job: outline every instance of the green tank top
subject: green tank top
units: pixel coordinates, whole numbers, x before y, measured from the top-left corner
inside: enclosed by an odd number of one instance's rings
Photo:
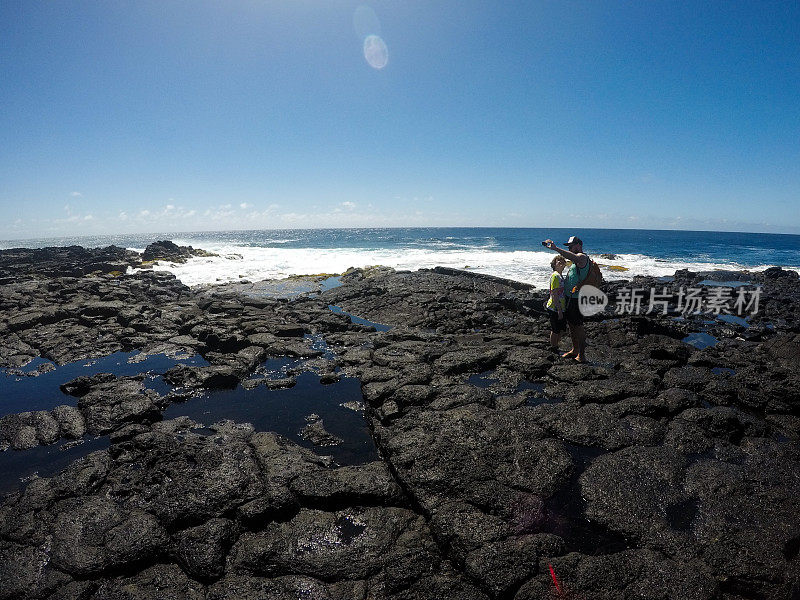
[[[568,270],[564,281],[565,293],[566,297],[577,297],[578,293],[572,293],[573,288],[576,286],[587,277],[590,266],[590,262],[587,257],[586,265],[584,267],[579,269],[575,263],[571,264]]]

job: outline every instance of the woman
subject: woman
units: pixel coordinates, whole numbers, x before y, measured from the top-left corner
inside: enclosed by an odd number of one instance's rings
[[[549,287],[550,291],[549,297],[546,306],[550,319],[551,326],[550,341],[551,349],[558,352],[561,335],[567,329],[567,325],[564,313],[565,309],[565,304],[564,287],[562,274],[566,264],[566,260],[560,256],[555,256],[551,262],[551,268],[554,270],[550,277]]]

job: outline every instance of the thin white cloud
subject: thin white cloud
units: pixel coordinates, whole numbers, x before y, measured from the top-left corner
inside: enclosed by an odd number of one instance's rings
[[[282,220],[287,222],[294,223],[301,221],[304,221],[308,219],[308,214],[296,213],[292,212],[290,213],[285,213],[279,216]]]
[[[72,197],[82,197],[83,195],[83,194],[77,191],[74,191],[70,193],[71,198]]]
[[[350,201],[346,201],[341,203],[341,206],[348,209],[352,210],[356,207],[355,203]]]
[[[250,207],[251,205],[245,202],[244,202],[239,205],[241,209],[246,209]]]
[[[94,219],[94,216],[90,214],[89,214],[83,217],[84,222],[85,221],[89,221]]]

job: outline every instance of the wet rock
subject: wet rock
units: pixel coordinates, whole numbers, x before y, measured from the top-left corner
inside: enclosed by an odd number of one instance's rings
[[[399,592],[392,596],[393,600],[439,599],[444,598],[457,598],[461,600],[488,600],[488,596],[469,581],[448,569],[441,571],[417,581],[407,589]]]
[[[58,405],[52,412],[53,418],[57,421],[61,436],[73,439],[79,439],[86,433],[86,424],[83,415],[78,408],[67,405]]]
[[[435,368],[447,374],[456,374],[470,372],[477,373],[492,369],[496,366],[505,358],[505,354],[502,350],[492,349],[484,350],[480,349],[464,348],[466,349],[446,353],[439,358],[436,362]]]
[[[488,481],[501,488],[506,486],[547,496],[555,491],[566,479],[572,468],[572,462],[561,441],[546,439],[546,434],[528,410],[496,411],[474,404],[440,412],[428,411],[397,420],[388,430],[376,430],[376,435],[388,454],[405,487],[411,489],[417,501],[429,509],[449,499],[474,497],[479,488],[478,483]]]
[[[425,552],[424,538],[420,537],[425,530],[424,519],[404,509],[368,507],[330,513],[316,510],[303,510],[289,522],[269,524],[264,531],[243,534],[230,551],[228,569],[234,573],[250,573],[265,576],[276,576],[280,574],[304,575],[326,580],[363,579],[375,574],[394,561],[398,542],[403,534],[419,533],[406,541],[420,552]]]
[[[792,581],[797,585],[798,579],[793,563],[797,556],[798,539],[796,498],[800,490],[791,457],[796,456],[796,450],[764,438],[754,438],[743,441],[746,448],[742,461],[730,462],[709,459],[693,463],[687,471],[685,489],[697,498],[697,509],[690,526],[699,546],[698,554],[714,573],[729,581],[725,586],[732,590],[740,589],[744,595],[771,597],[791,597],[780,593],[781,581],[790,583],[783,590],[787,594]]]
[[[763,271],[762,275],[765,280],[784,278],[797,280],[799,276],[797,271],[789,269],[784,270],[780,266],[768,267]]]
[[[556,380],[574,383],[584,381],[604,380],[613,375],[613,371],[603,367],[596,367],[589,364],[576,364],[558,364],[552,365],[548,371],[548,375]]]
[[[285,389],[289,389],[295,386],[297,382],[297,378],[293,376],[274,379],[264,379],[260,381],[264,386],[271,390]]]
[[[190,349],[196,351],[205,350],[205,345],[194,337],[186,335],[179,335],[169,339],[170,343],[176,346]]]
[[[189,247],[181,247],[168,240],[153,242],[147,246],[141,256],[142,261],[152,261],[163,260],[172,262],[183,263],[189,258],[193,256],[193,248]]]
[[[24,450],[32,448],[39,444],[36,430],[33,424],[33,413],[23,413],[8,415],[0,419],[0,437],[5,438],[13,449],[18,450]]]
[[[255,458],[260,466],[266,481],[270,484],[284,487],[288,490],[288,482],[301,474],[329,466],[325,460],[308,449],[303,448],[276,434],[268,432],[257,432],[248,440],[250,445],[253,449]]]
[[[535,348],[528,347],[526,348],[515,348],[510,351],[506,358],[506,363],[509,368],[522,374],[526,377],[534,378],[545,374],[552,365],[553,358],[547,351]]]
[[[595,379],[583,380],[573,383],[564,382],[556,385],[550,385],[544,390],[549,397],[561,397],[582,403],[611,403],[628,397],[656,395],[658,387],[658,378],[652,375],[640,374],[632,374],[624,372],[615,372],[606,379]]]
[[[386,465],[381,462],[373,462],[365,465],[347,466],[332,470],[320,470],[301,474],[289,483],[290,490],[306,505],[323,506],[337,506],[347,503],[352,505],[365,504],[371,505],[376,504],[403,506],[407,501],[401,489],[393,479]]]
[[[300,436],[309,441],[316,446],[324,447],[325,446],[333,446],[341,444],[344,440],[330,433],[325,428],[322,420],[318,415],[314,415],[316,418],[311,419],[309,423],[300,430]]]
[[[570,403],[563,403],[554,405],[542,404],[535,411],[539,423],[555,436],[577,445],[603,448],[609,450],[615,450],[626,446],[641,445],[649,446],[660,442],[665,432],[665,426],[654,419],[637,414],[629,414],[621,417],[616,414],[617,405],[606,406],[595,404],[582,406]]]
[[[0,541],[0,555],[3,559],[0,563],[0,580],[3,584],[0,588],[0,600],[17,600],[21,598],[36,598],[48,593],[67,583],[70,579],[65,574],[46,568],[49,558],[45,548],[35,547]]]
[[[199,367],[179,365],[167,371],[163,376],[164,380],[171,385],[192,388],[221,389],[233,389],[238,385],[239,379],[233,367],[224,366]]]
[[[36,436],[40,444],[50,444],[56,441],[60,435],[60,429],[57,421],[48,411],[37,411],[32,414],[31,421],[36,430]]]
[[[400,408],[416,405],[424,405],[438,393],[435,388],[426,385],[408,384],[400,387],[390,394],[389,400],[395,402]]]
[[[800,334],[790,335],[792,334],[785,334],[773,338],[765,342],[762,346],[765,351],[771,356],[776,359],[795,366],[800,362]]]
[[[57,506],[59,514],[55,521],[52,554],[53,565],[68,573],[81,576],[105,571],[120,566],[141,561],[152,561],[166,544],[168,537],[154,516],[140,511],[127,512],[119,508],[115,503],[99,498],[78,501],[68,500]]]
[[[763,436],[766,431],[764,423],[738,411],[725,407],[714,407],[709,409],[701,408],[688,409],[679,415],[679,419],[695,424],[712,437],[723,439],[730,442],[737,443],[745,435]]]
[[[266,379],[262,377],[247,379],[241,382],[242,387],[247,390],[252,390],[265,383]]]
[[[650,417],[661,421],[666,417],[678,413],[687,408],[698,406],[700,402],[697,396],[691,392],[678,388],[671,388],[661,392],[654,398],[632,396],[611,404],[607,405],[607,410],[615,417],[620,419],[630,415],[638,415]]]
[[[155,515],[167,528],[183,524],[194,524],[218,517],[259,496],[264,490],[254,453],[247,439],[223,434],[204,436],[195,433],[173,434],[152,432],[138,435],[118,449],[120,465],[108,476],[106,483],[112,495],[121,499],[125,508],[142,510]],[[147,469],[141,469],[143,456],[147,457]]]
[[[17,429],[10,441],[11,447],[17,450],[26,450],[34,447],[38,445],[38,441],[35,428],[29,425],[23,425]]]
[[[116,246],[108,246],[104,248],[83,248],[79,246],[67,246],[65,247],[31,248],[14,248],[0,252],[0,274],[16,276],[34,274],[58,277],[70,272],[78,276],[94,271],[101,271],[106,273],[123,270],[139,262],[139,254]]]
[[[105,383],[111,382],[115,380],[115,376],[110,373],[102,373],[92,376],[80,376],[60,386],[61,391],[69,395],[77,397],[81,397],[85,395],[95,387]]]
[[[153,391],[144,389],[141,380],[137,378],[119,378],[96,386],[78,400],[78,407],[84,415],[89,432],[98,435],[106,434],[129,422],[151,422],[160,418],[159,395]]]
[[[615,600],[619,598],[640,598],[650,600],[666,598],[685,598],[689,600],[708,600],[719,597],[720,590],[718,584],[698,563],[675,560],[651,549],[635,549],[609,555],[591,556],[572,554],[553,559],[551,563],[563,589],[576,596],[594,598],[600,600]],[[557,595],[549,572],[548,563],[542,562],[539,577],[522,586],[514,600],[532,600]]]
[[[340,381],[340,375],[333,373],[323,373],[320,377],[320,383],[323,385],[328,385],[336,383]]]
[[[252,436],[255,430],[254,426],[249,423],[238,423],[232,420],[226,419],[209,425],[209,429],[222,435],[223,436],[228,436],[242,440],[247,440]],[[215,438],[219,440],[224,438]],[[183,425],[181,422],[181,426],[183,429]]]
[[[48,596],[48,600],[83,600],[90,597],[99,585],[91,581],[71,581],[65,585],[60,586],[51,596]]]
[[[299,325],[294,325],[282,324],[274,327],[272,333],[277,337],[283,338],[290,337],[303,337],[305,331],[303,327]]]
[[[443,411],[461,407],[465,407],[472,404],[478,404],[489,407],[493,401],[493,395],[489,390],[478,388],[471,385],[451,385],[443,390],[439,390],[438,394],[429,405],[429,409]]]
[[[684,366],[686,367],[675,368],[666,373],[663,379],[663,383],[665,387],[674,387],[681,388],[697,392],[703,388],[712,378],[710,369],[701,367],[691,366]]]
[[[773,428],[773,434],[779,436],[796,441],[800,440],[800,416],[788,415],[768,415],[765,419],[766,423]]]
[[[54,497],[71,497],[86,496],[97,492],[106,479],[112,467],[112,461],[107,450],[99,450],[91,453],[75,461],[60,473],[42,483],[44,490]]]
[[[200,580],[216,579],[224,574],[226,553],[234,541],[236,532],[235,522],[225,519],[212,519],[202,525],[187,529],[175,534],[176,550],[176,556],[183,569],[193,578]]]
[[[390,400],[383,403],[380,407],[376,409],[375,413],[380,421],[387,424],[397,417],[403,414],[400,407],[394,400]]]
[[[527,396],[523,394],[513,394],[511,395],[496,396],[494,400],[495,408],[499,410],[511,410],[519,408],[523,406],[527,403]]]
[[[247,337],[247,340],[249,344],[266,348],[270,348],[274,344],[277,342],[277,337],[274,333],[268,332],[261,332],[252,334]]]
[[[148,568],[135,575],[128,577],[120,577],[104,581],[91,598],[95,600],[161,600],[168,598],[179,600],[205,600],[205,590],[202,584],[187,577],[185,573],[176,565],[159,564]]]
[[[375,381],[362,386],[362,393],[365,400],[374,405],[379,405],[398,387],[398,383],[396,379],[389,379],[391,380]]]
[[[439,542],[449,548],[451,555],[456,561],[463,562],[470,553],[479,548],[507,537],[510,532],[509,525],[500,517],[488,514],[469,504],[457,502],[449,502],[441,505],[433,512],[430,524],[432,530]]]
[[[486,544],[468,554],[465,560],[465,572],[474,580],[479,581],[492,592],[494,597],[504,597],[537,573],[539,555],[553,556],[563,553],[563,541],[556,536],[545,534],[533,535],[514,537]]]
[[[680,419],[674,419],[668,424],[663,443],[665,447],[670,447],[687,456],[701,455],[708,452],[713,449],[715,443],[712,437],[703,429],[695,424],[684,421]]]
[[[686,500],[686,495],[682,488],[686,465],[685,457],[667,448],[634,446],[597,458],[579,478],[581,495],[587,500],[586,515],[615,531],[638,540],[655,540],[666,534],[670,527],[666,517],[668,507]]]
[[[115,317],[122,309],[126,307],[125,303],[121,301],[108,301],[94,300],[84,303],[80,308],[80,314],[84,316],[91,317],[103,316],[104,317]]]

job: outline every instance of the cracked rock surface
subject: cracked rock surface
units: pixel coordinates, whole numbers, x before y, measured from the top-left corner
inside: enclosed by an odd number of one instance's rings
[[[681,341],[698,323],[670,319],[600,315],[587,321],[590,365],[570,364],[547,349],[548,321],[535,313],[542,295],[517,283],[445,269],[398,272],[381,268],[349,271],[338,288],[285,300],[244,295],[232,290],[194,292],[163,272],[116,275],[93,265],[123,261],[135,267],[138,258],[117,250],[0,251],[2,365],[13,369],[38,356],[58,364],[127,349],[200,353],[209,366],[175,367],[164,380],[187,390],[234,386],[250,377],[268,356],[310,358],[323,375],[359,377],[367,420],[381,459],[361,465],[336,465],[323,451],[331,440],[321,421],[310,417],[308,435],[320,438],[317,454],[269,431],[225,420],[198,430],[188,418],[162,420],[163,410],[174,398],[142,389],[141,378],[109,374],[71,381],[65,388],[76,404],[7,415],[0,420],[0,439],[11,453],[87,432],[109,436],[109,448],[82,457],[54,477],[35,479],[0,504],[0,598],[92,598],[534,599],[558,597],[684,599],[796,598],[800,592],[800,361],[800,286],[796,277],[774,270],[759,274],[764,312],[747,328],[714,324],[719,345],[699,350]],[[327,309],[329,304],[392,329],[383,333]],[[692,284],[709,275],[678,272],[675,278]],[[312,344],[315,334],[328,342],[329,354]]]

